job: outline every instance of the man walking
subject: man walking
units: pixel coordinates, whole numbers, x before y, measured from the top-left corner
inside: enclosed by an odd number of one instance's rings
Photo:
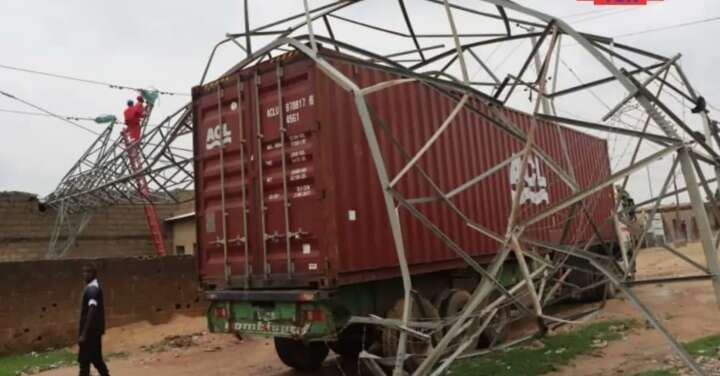
[[[83,278],[86,285],[83,293],[79,326],[80,330],[78,339],[79,349],[78,360],[80,372],[80,376],[90,376],[90,363],[94,366],[101,376],[109,376],[109,371],[103,359],[102,350],[102,337],[105,331],[105,318],[103,294],[97,279],[97,268],[92,264],[87,264],[82,268]]]

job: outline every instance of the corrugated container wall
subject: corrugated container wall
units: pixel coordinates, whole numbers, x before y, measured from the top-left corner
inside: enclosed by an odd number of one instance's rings
[[[316,68],[312,60],[292,54],[226,76],[222,80],[194,89],[197,219],[201,274],[206,282],[241,288],[274,288],[305,287],[326,288],[398,276],[399,271],[392,235],[379,181],[352,95]],[[525,144],[488,120],[492,114],[483,101],[474,97],[417,163],[442,191],[448,193],[521,151]],[[456,105],[458,94],[412,81],[370,94],[367,99],[389,177],[394,177],[438,129]],[[419,199],[414,207],[467,252],[481,260],[488,260],[497,252],[498,242],[469,227],[466,221],[440,200],[421,200],[438,196],[418,170],[412,168],[394,188],[406,199]],[[562,150],[560,133],[565,140],[579,187],[587,187],[610,174],[606,141],[540,120],[534,139],[540,148],[566,170],[569,166]],[[521,161],[517,157],[489,177],[452,197],[451,202],[471,220],[497,233],[504,235]],[[402,207],[400,213],[408,260],[414,274],[463,267],[463,263],[432,232]],[[530,159],[519,219],[526,218],[570,196],[571,190],[535,153]],[[326,52],[331,63],[361,88],[400,77],[393,72]],[[583,202],[606,240],[614,237],[609,219],[613,209],[612,188],[604,189]],[[526,237],[557,243],[569,212],[565,210],[526,229]],[[588,241],[595,234],[587,219],[577,210],[566,242]],[[531,127],[531,116],[502,107],[503,116],[527,133]]]

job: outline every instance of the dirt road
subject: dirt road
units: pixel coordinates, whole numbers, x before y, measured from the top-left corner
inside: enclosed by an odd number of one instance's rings
[[[713,290],[709,281],[660,285],[647,285],[634,289],[642,301],[646,303],[671,333],[682,342],[713,334],[720,334],[720,313],[715,302]],[[670,355],[670,347],[656,330],[642,326],[622,341],[613,342],[600,353],[576,359],[572,364],[551,376],[598,375],[631,375],[642,371],[660,368]],[[699,271],[689,264],[660,249],[643,250],[638,259],[638,279],[677,276],[699,275]],[[635,307],[621,297],[608,302],[605,311],[595,320],[636,318],[641,324],[646,322]],[[705,264],[702,249],[697,243],[679,249],[685,254],[701,264]]]
[[[272,341],[265,339],[246,339],[241,342],[231,336],[202,333],[206,330],[204,318],[184,318],[180,317],[168,324],[154,327],[147,324],[138,324],[111,330],[106,337],[106,353],[127,353],[125,358],[113,358],[109,363],[113,375],[154,376],[265,376],[289,376],[298,374],[283,365],[276,357]],[[657,315],[671,332],[681,340],[688,340],[707,335],[720,333],[720,321],[710,282],[693,282],[670,285],[650,285],[636,288],[636,292]],[[622,341],[613,342],[600,353],[579,358],[570,366],[556,372],[552,376],[630,374],[649,369],[658,368],[670,353],[669,347],[654,329],[646,329],[642,326]],[[699,274],[693,267],[662,250],[652,249],[643,251],[638,262],[639,277],[644,278]],[[645,320],[632,305],[620,298],[608,302],[606,309],[596,320],[636,318],[642,324]],[[331,357],[318,375],[355,375],[357,364],[343,363],[336,357]],[[167,346],[160,352],[149,350],[147,346],[157,344],[169,335],[181,335],[191,339],[192,345]],[[702,251],[698,245],[691,245],[681,250],[693,259],[704,264]],[[69,376],[77,374],[75,369],[60,369],[41,374],[45,376]]]

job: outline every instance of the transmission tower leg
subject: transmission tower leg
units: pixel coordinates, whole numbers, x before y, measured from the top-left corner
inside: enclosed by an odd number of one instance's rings
[[[678,152],[682,170],[686,182],[694,216],[697,224],[708,268],[712,276],[712,282],[716,298],[716,303],[720,308],[720,268],[718,261],[716,249],[714,246],[713,237],[709,220],[703,199],[700,192],[690,155],[686,148],[682,148]]]

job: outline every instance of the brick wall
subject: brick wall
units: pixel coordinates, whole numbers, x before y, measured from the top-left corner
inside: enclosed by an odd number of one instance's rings
[[[142,206],[113,206],[93,213],[91,220],[74,245],[66,254],[66,258],[81,258],[114,257],[153,255],[155,251],[150,238]],[[51,207],[42,212],[39,208],[37,197],[33,194],[18,192],[0,192],[0,262],[5,261],[38,260],[44,258],[47,252],[51,233],[57,213]],[[169,217],[187,208],[169,205],[157,206],[159,218]],[[167,248],[172,249],[171,239],[166,230]]]
[[[83,287],[81,269],[86,260],[44,260],[40,261],[12,262],[0,263],[0,353],[23,352],[73,344],[77,338],[77,324]],[[111,327],[145,320],[155,323],[167,322],[174,314],[197,315],[204,314],[206,307],[199,292],[195,257],[172,257],[160,258],[115,258],[94,260],[99,270],[99,281],[104,293],[107,325]]]

